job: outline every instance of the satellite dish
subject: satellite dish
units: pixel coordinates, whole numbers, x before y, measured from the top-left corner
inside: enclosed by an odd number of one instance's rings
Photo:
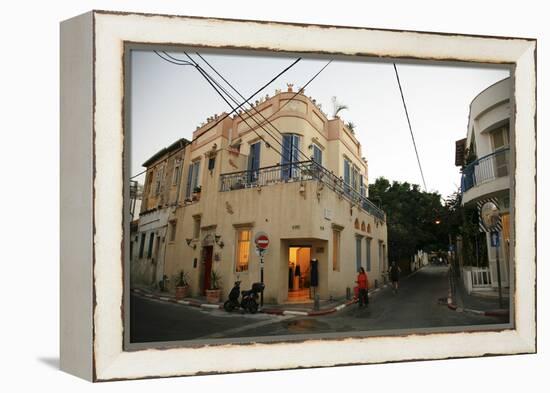
[[[498,208],[495,203],[491,202],[486,202],[481,209],[481,217],[484,225],[489,229],[495,227],[498,223],[500,219],[500,212]]]

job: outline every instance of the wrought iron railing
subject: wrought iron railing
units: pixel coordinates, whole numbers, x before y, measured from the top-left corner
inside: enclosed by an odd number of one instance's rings
[[[495,179],[499,177],[508,176],[509,172],[509,148],[505,148],[496,151],[490,154],[480,158],[466,166],[462,171],[461,188],[462,192],[468,191],[470,189],[481,184]]]
[[[273,184],[312,180],[317,180],[321,182],[330,189],[343,197],[356,204],[365,211],[383,221],[385,221],[385,213],[367,198],[355,190],[348,184],[321,165],[313,161],[302,161],[298,162],[278,165],[251,170],[222,174],[220,178],[220,190],[222,192],[247,188],[266,186]]]

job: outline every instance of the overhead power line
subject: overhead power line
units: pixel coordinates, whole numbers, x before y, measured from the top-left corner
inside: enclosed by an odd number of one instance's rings
[[[292,63],[280,72],[274,77],[253,93],[249,98],[250,100],[265,89],[282,75],[285,73],[301,60],[301,58],[298,58]],[[192,64],[186,61],[182,60],[176,61],[172,59],[163,57],[156,51],[154,51],[155,54],[165,61],[180,66],[189,65],[193,66]],[[234,112],[230,112],[221,117],[218,121],[206,129],[204,132],[206,132],[218,125],[222,121]],[[135,178],[141,175],[147,171],[146,169],[130,177],[130,180]],[[246,103],[244,102],[235,108],[237,110],[243,106]],[[175,154],[175,152],[167,157],[168,158]],[[162,52],[165,54],[167,52]]]
[[[271,84],[282,75],[285,73],[303,58],[298,58],[292,63],[284,69],[278,74],[247,98],[249,100],[253,98]],[[226,118],[232,114],[237,112],[242,106],[246,104],[246,101],[240,104],[236,107],[234,111],[228,113],[223,116],[215,123],[204,131],[204,133],[215,127],[222,121]],[[168,57],[173,61],[165,60],[177,65],[193,65],[187,61],[176,58],[172,56],[166,52],[162,53]]]
[[[280,134],[282,138],[283,134],[251,103],[225,78],[205,59],[198,53],[196,53],[227,85],[249,105],[252,110],[264,120],[263,124],[258,121],[253,115],[249,115],[248,118],[252,118],[257,125],[259,127],[267,133],[276,143],[280,145],[284,152],[284,147],[281,138],[281,140],[274,136],[267,130],[264,128],[264,124],[268,124]],[[233,98],[234,102],[237,102],[235,98]],[[303,154],[299,148],[298,150]],[[284,158],[283,154],[280,155]]]
[[[239,103],[222,87],[219,91],[218,88],[219,84],[199,65],[185,52],[184,53],[194,65],[197,70],[206,80],[221,98],[225,101],[234,113],[236,109],[227,99],[220,91],[223,90],[234,102]],[[263,136],[258,133],[247,121],[241,114],[237,112],[237,114],[246,125],[265,143],[268,143]],[[271,135],[265,128],[261,127],[265,132],[269,134],[272,138],[278,142],[278,140]],[[276,149],[274,150],[283,158],[283,153]]]
[[[276,113],[280,112],[283,107],[287,105],[290,101],[294,100],[297,95],[304,91],[305,88],[333,61],[331,60],[323,67],[302,87],[288,100],[273,113],[267,118],[259,111],[255,108],[253,104],[251,103],[225,78],[202,56],[196,52],[196,55],[200,57],[208,66],[210,68],[237,94],[249,104],[253,111],[257,114],[263,119],[264,123],[260,124],[253,116],[249,116],[255,120],[259,127],[265,130],[263,127],[263,124],[268,123],[282,138],[283,134],[270,120]],[[310,158],[298,147],[298,151],[306,160],[310,160]],[[284,148],[281,142],[277,139],[273,137],[280,146]]]
[[[425,179],[420,160],[419,155],[414,136],[406,104],[401,84],[398,71],[395,63],[392,64],[394,68],[397,81],[401,96],[405,112],[412,141],[416,155],[417,160],[421,175],[425,191],[428,192],[426,185]]]
[[[241,107],[247,103],[250,105],[249,100],[253,98],[296,64],[302,58],[299,58],[292,63],[254,93],[247,99],[241,103],[236,107],[234,107],[227,102],[232,109],[233,110],[223,116],[215,123],[203,132],[206,132],[213,128],[230,115],[237,112]],[[267,123],[272,124],[269,120],[279,112],[287,105],[296,98],[297,95],[303,92],[305,88],[311,84],[328,66],[333,60],[331,59],[300,88],[296,93],[273,113],[265,119]],[[204,78],[211,81],[211,77],[199,66],[191,63],[185,60],[179,59],[172,56],[166,52],[162,52],[166,57],[162,56],[156,51],[154,51],[160,58],[172,64],[182,66],[187,65],[195,67],[201,74]],[[146,172],[147,168],[139,173],[131,177],[130,180]],[[297,150],[308,160],[310,159],[299,149]],[[221,88],[224,92],[230,96],[235,100],[225,89]],[[243,119],[250,129],[254,129],[247,122]],[[221,94],[217,88],[214,88],[217,94]],[[166,157],[168,158],[177,153],[177,151]],[[259,126],[263,125],[255,121]],[[214,83],[220,87],[219,83]],[[256,120],[253,116],[252,120]],[[267,130],[266,132],[271,135]],[[272,136],[276,140],[278,140]]]

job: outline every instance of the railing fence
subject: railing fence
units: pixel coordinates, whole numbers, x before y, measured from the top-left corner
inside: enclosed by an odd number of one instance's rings
[[[321,165],[313,161],[303,161],[278,165],[256,169],[225,174],[222,174],[220,178],[220,190],[222,192],[247,188],[257,187],[284,182],[291,182],[311,180],[317,180],[322,182],[326,186],[343,197],[357,204],[364,210],[383,221],[385,221],[385,215],[383,211],[359,192],[353,189],[338,177]]]

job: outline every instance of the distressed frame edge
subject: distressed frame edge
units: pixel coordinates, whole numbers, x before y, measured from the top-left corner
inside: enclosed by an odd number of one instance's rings
[[[536,312],[531,321],[534,322],[531,331],[524,331],[523,326],[516,326],[516,332],[525,333],[517,335],[523,345],[524,352],[512,352],[515,353],[529,353],[536,352]],[[527,60],[526,65],[528,67],[533,64],[534,75],[531,75],[534,80],[534,87],[536,90],[536,40],[524,40],[526,45],[525,48],[524,55],[530,57],[532,61]],[[99,378],[95,374],[93,379],[99,381],[103,380],[126,379],[126,377],[119,378],[115,376],[108,377],[109,372],[103,373],[107,369],[102,369]],[[534,106],[534,110],[533,114],[536,119],[536,98],[530,88],[526,95]],[[430,357],[419,359],[413,359],[399,358],[399,360],[392,360],[396,361],[425,360],[443,358],[447,358],[450,356],[444,356],[440,357]],[[165,375],[154,375],[159,377],[164,376],[192,375],[201,374],[201,372],[199,371],[190,374],[180,373]],[[534,138],[534,147],[536,152],[536,125],[533,121],[533,125],[532,129]],[[231,372],[241,372],[246,370],[229,370],[225,371],[212,371],[212,373]],[[326,364],[328,365],[306,366],[309,367],[325,367],[341,365],[342,364]],[[479,354],[475,354],[463,355],[466,357],[488,355],[481,353]],[[531,299],[535,305],[536,288],[534,288],[532,299]],[[532,221],[535,225],[534,230],[536,235],[536,216],[532,217]],[[536,285],[536,266],[531,270],[534,270],[534,274],[533,279]],[[120,360],[125,361],[118,356],[116,359],[113,359],[113,365]],[[142,378],[155,377],[153,376],[147,376],[137,377],[133,376],[128,378]],[[276,25],[288,25],[280,22],[271,22]],[[360,364],[373,363],[381,363],[376,361],[372,362],[367,362],[358,363]],[[506,354],[501,352],[492,354],[490,355],[497,355]],[[393,34],[400,34],[400,32],[392,30]],[[266,370],[277,369],[281,369],[279,368],[266,368]],[[297,368],[294,366],[290,366],[282,368]],[[359,364],[352,361],[352,363],[344,363],[347,364]],[[436,34],[438,33],[424,33],[430,35]],[[498,36],[498,39],[506,40],[506,39]],[[464,35],[464,37],[472,37],[468,35]],[[532,186],[536,187],[536,181]],[[536,194],[535,197],[535,207],[536,205]],[[185,17],[189,19],[194,17]],[[213,18],[204,18],[208,20]],[[255,21],[246,21],[250,23]],[[362,28],[366,30],[372,30],[370,29]],[[459,35],[451,35],[454,37]],[[536,161],[535,163],[535,171],[536,169]],[[534,256],[536,259],[536,251]],[[515,255],[517,260],[517,252]],[[521,306],[520,310],[525,306]],[[528,320],[531,317],[527,316]],[[111,16],[113,13],[109,13]],[[172,19],[174,16],[170,16]],[[132,15],[136,14],[128,14]]]
[[[61,370],[90,381],[94,381],[93,348],[93,243],[93,130],[93,82],[94,76],[93,65],[94,39],[93,34],[94,12],[88,12],[64,21],[59,24],[60,62],[60,190],[60,221],[59,302],[60,310],[59,319],[60,329],[59,349]]]

